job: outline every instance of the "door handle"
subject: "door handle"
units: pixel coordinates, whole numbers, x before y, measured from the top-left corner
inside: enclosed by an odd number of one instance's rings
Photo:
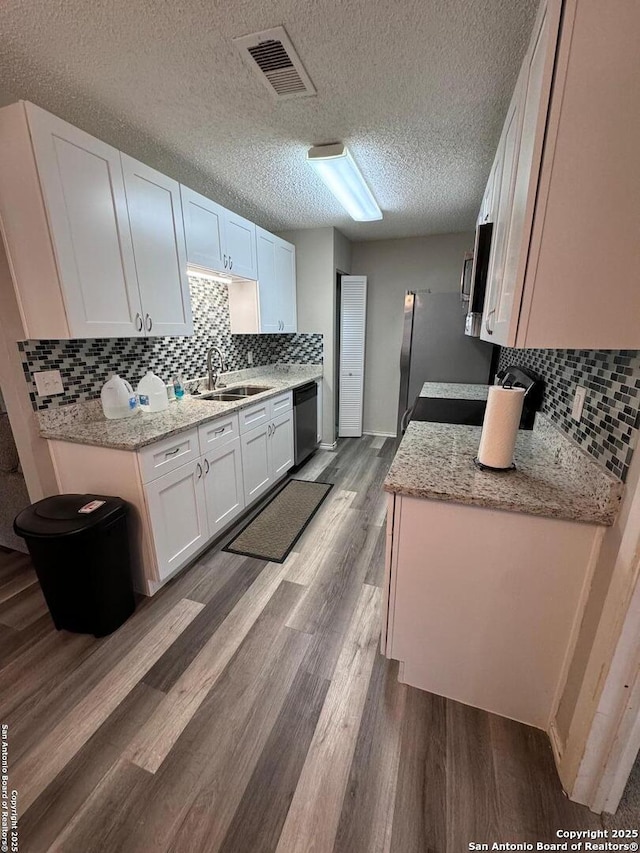
[[[232,258],[233,257],[229,256],[229,269],[232,269],[233,267],[233,263]]]
[[[210,469],[210,465],[207,459],[205,458],[204,462],[205,466],[205,475],[207,475],[208,474]]]
[[[136,315],[135,324],[137,333],[142,331],[144,326],[142,317],[139,311]]]
[[[200,463],[197,463],[196,468],[198,475],[197,480],[201,479],[203,475],[203,469]]]
[[[165,452],[165,457],[172,457],[176,455],[180,450],[180,446],[179,446],[174,449],[174,450]]]
[[[227,268],[227,258],[226,253],[223,257],[224,267],[226,270]]]
[[[225,432],[225,427],[223,426],[224,427],[217,428],[214,432],[215,435],[220,435]]]
[[[489,323],[490,318],[495,314],[496,310],[495,307],[488,312],[485,322],[485,326],[486,330],[489,335],[493,335],[494,331],[493,328],[490,328]]]
[[[408,424],[408,420],[412,412],[412,407],[409,407],[404,413],[401,420],[401,426],[400,431],[402,436],[407,428]]]
[[[146,317],[146,328],[148,332],[151,332],[152,328],[152,320],[149,314],[147,314]]]

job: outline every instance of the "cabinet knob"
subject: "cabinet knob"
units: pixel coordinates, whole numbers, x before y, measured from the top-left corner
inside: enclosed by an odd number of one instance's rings
[[[233,261],[231,256],[229,256],[229,269],[232,269],[233,267]]]
[[[152,320],[149,314],[147,314],[146,317],[146,328],[148,332],[151,332],[153,324],[152,325]]]
[[[226,253],[223,257],[224,268],[227,269],[227,258]]]
[[[138,332],[142,332],[143,328],[143,321],[142,317],[140,313],[136,313],[135,323],[136,331]]]

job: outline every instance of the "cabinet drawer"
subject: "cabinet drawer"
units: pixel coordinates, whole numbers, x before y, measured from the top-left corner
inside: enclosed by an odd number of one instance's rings
[[[240,433],[243,434],[257,427],[267,423],[271,420],[271,400],[269,399],[248,407],[240,411],[239,416],[239,421]]]
[[[237,414],[230,414],[200,426],[198,431],[199,435],[200,450],[201,454],[206,454],[207,452],[225,444],[239,437],[239,422]]]
[[[292,392],[289,391],[270,399],[271,404],[272,418],[274,418],[283,413],[292,410]]]
[[[200,452],[197,427],[193,429],[161,440],[142,449],[139,453],[140,466],[143,482],[147,483],[189,462],[194,461],[199,458]]]

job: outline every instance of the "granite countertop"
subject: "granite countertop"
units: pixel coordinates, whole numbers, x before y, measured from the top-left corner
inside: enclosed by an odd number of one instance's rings
[[[481,427],[424,422],[411,422],[397,451],[384,485],[386,491],[403,495],[601,525],[612,525],[618,511],[624,485],[593,460],[545,418],[538,414],[534,431],[519,431],[515,452],[516,470],[502,473],[480,471],[473,463],[480,441]]]
[[[140,412],[129,418],[117,420],[108,420],[104,417],[99,400],[80,404],[71,404],[39,413],[40,433],[43,438],[123,450],[134,451],[159,440],[201,424],[233,411],[237,411],[255,403],[319,378],[323,375],[322,365],[284,365],[238,371],[220,376],[226,387],[230,390],[234,384],[251,384],[268,386],[268,390],[234,402],[212,401],[187,395],[180,401],[171,402],[165,411],[157,413]]]
[[[419,395],[421,397],[477,400],[487,400],[490,385],[481,384],[459,383],[425,382]]]

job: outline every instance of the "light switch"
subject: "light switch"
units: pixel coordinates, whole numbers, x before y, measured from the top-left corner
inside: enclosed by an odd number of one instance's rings
[[[248,349],[247,354],[247,362],[249,366],[253,366],[253,351]]]
[[[39,397],[49,397],[61,394],[65,391],[60,372],[59,370],[53,370],[33,373],[34,379]]]
[[[571,416],[573,420],[580,422],[586,397],[586,388],[583,386],[578,386],[575,392]]]

